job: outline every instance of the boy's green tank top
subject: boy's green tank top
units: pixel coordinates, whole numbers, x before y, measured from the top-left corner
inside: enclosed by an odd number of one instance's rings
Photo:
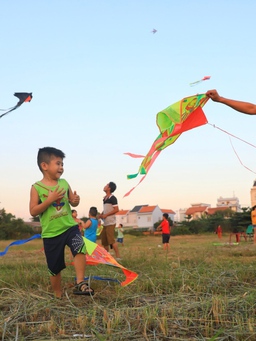
[[[52,203],[43,213],[39,215],[41,225],[42,229],[41,238],[51,238],[59,235],[63,233],[73,226],[77,224],[73,219],[69,202],[68,197],[69,186],[66,180],[60,178],[58,181],[59,190],[63,188],[67,191],[62,199]],[[33,185],[37,192],[39,196],[39,203],[43,202],[47,199],[49,190],[53,191],[58,186],[47,186],[39,181],[34,184]]]

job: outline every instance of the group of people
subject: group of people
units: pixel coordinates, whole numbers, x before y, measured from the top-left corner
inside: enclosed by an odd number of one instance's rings
[[[39,168],[43,175],[42,180],[35,183],[31,186],[29,209],[32,216],[39,216],[42,228],[41,236],[43,241],[46,259],[52,287],[54,293],[57,298],[61,298],[62,294],[61,283],[61,272],[65,267],[64,252],[66,244],[69,247],[74,258],[74,266],[76,274],[76,283],[73,293],[79,295],[93,295],[94,291],[84,279],[85,273],[85,256],[86,250],[84,241],[79,228],[79,222],[76,222],[72,216],[71,207],[75,207],[79,205],[80,199],[79,195],[71,189],[70,185],[65,179],[61,179],[63,172],[63,160],[66,156],[61,150],[51,147],[45,147],[39,149],[37,157],[37,163]],[[113,194],[116,189],[115,183],[109,182],[104,188],[105,196],[103,200],[103,211],[97,218],[102,219],[104,226],[101,235],[102,246],[108,251],[111,244],[116,254],[116,258],[120,258],[118,247],[114,234],[116,224],[115,215],[119,211],[117,198]],[[205,94],[214,101],[224,104],[234,109],[243,113],[252,115],[256,114],[256,105],[249,103],[228,99],[220,96],[216,90],[210,90]],[[170,235],[165,215],[163,222],[159,228],[162,228],[163,234],[163,243],[165,248],[168,248],[169,239],[166,235]],[[95,206],[90,212],[90,220],[86,223],[85,231],[89,230],[94,231],[96,228]]]

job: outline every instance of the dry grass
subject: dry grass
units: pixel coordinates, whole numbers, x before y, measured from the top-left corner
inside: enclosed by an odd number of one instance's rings
[[[161,236],[150,236],[136,237],[126,235],[125,246],[120,248],[124,266],[139,273],[139,277],[135,282],[124,288],[113,282],[92,280],[91,286],[95,289],[94,297],[78,297],[71,294],[74,280],[74,270],[72,266],[63,271],[64,298],[58,301],[52,295],[45,263],[44,254],[40,251],[42,244],[40,240],[33,241],[25,245],[11,248],[5,257],[1,257],[0,304],[1,317],[0,330],[3,340],[72,340],[76,339],[101,340],[239,340],[256,340],[256,278],[256,246],[249,242],[242,242],[237,246],[214,246],[213,242],[217,242],[216,235],[192,236],[177,236],[171,238],[171,250],[167,253],[161,248]],[[113,267],[101,266],[87,266],[87,275],[97,275],[123,280],[122,271]],[[10,242],[0,241],[0,251]],[[223,242],[228,242],[228,236],[223,236]]]

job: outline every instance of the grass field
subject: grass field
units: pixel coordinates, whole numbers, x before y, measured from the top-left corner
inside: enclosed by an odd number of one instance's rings
[[[1,313],[0,330],[3,340],[117,340],[256,340],[256,245],[243,241],[238,245],[226,245],[216,246],[212,243],[218,242],[216,234],[193,236],[181,236],[171,237],[170,250],[167,254],[161,247],[161,236],[145,236],[137,237],[125,234],[125,247],[120,247],[123,266],[138,273],[138,279],[126,287],[110,281],[91,280],[91,286],[96,290],[93,297],[72,295],[72,288],[74,281],[74,268],[70,265],[63,272],[63,280],[64,296],[62,300],[55,299],[52,294],[44,257],[41,240],[35,240],[21,246],[11,247],[6,255],[0,258],[1,266],[0,289],[0,309]],[[87,266],[86,275],[95,275],[124,280],[123,272],[113,266]],[[1,252],[11,241],[0,241]],[[228,242],[229,236],[223,235],[222,243]],[[69,261],[69,252],[67,252],[67,261]]]

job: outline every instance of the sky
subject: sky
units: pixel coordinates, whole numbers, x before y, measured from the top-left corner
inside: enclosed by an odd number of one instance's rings
[[[217,198],[237,196],[242,207],[250,207],[250,190],[256,177],[256,152],[255,148],[217,129],[218,127],[256,146],[255,128],[256,117],[239,113],[226,106],[209,100],[203,108],[209,123],[182,134],[176,142],[161,153],[143,182],[127,197],[123,197],[140,179],[127,180],[127,174],[137,173],[142,159],[133,159],[123,153],[128,152],[145,155],[159,133],[155,118],[159,111],[185,97],[215,89],[224,97],[256,103],[255,89],[256,69],[255,20],[256,4],[255,0],[218,0],[214,1],[166,0],[151,1],[145,0],[58,0],[22,0],[2,0],[0,4],[1,22],[0,108],[5,109],[14,106],[18,101],[13,92],[33,92],[33,100],[0,119],[0,207],[19,218],[30,220],[29,199],[31,184],[43,178],[36,163],[38,149],[47,146],[58,148],[66,154],[63,176],[82,198],[77,209],[79,217],[88,216],[89,207],[95,206],[102,211],[103,188],[110,180],[117,184],[116,194],[120,209],[131,209],[136,205],[148,204],[174,210],[190,207],[192,203],[206,203],[216,208]],[[190,83],[205,77],[212,78],[191,88]]]

